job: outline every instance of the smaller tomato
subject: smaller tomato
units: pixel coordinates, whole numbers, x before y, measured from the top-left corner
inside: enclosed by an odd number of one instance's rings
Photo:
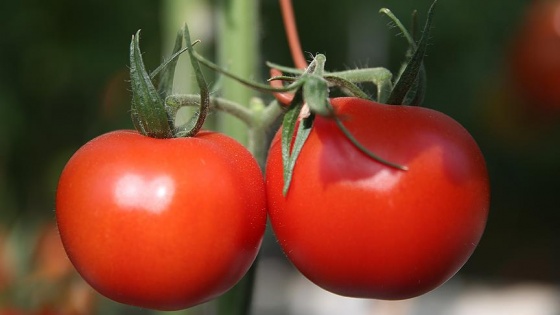
[[[537,0],[531,2],[522,21],[518,32],[515,37],[511,52],[511,63],[510,63],[512,79],[516,89],[528,104],[542,111],[560,113],[560,0]]]
[[[56,224],[53,222],[49,222],[41,228],[35,249],[33,260],[34,264],[34,269],[33,273],[36,277],[47,280],[54,281],[59,280],[70,274],[73,271],[72,266],[67,257],[64,250]]]
[[[256,257],[263,237],[266,221],[266,201],[262,173],[255,159],[240,143],[220,133],[200,132],[195,137],[166,139],[149,138],[133,131],[115,131],[101,136],[87,143],[75,153],[64,168],[59,181],[56,198],[56,215],[62,241],[69,258],[83,278],[100,293],[116,301],[151,309],[174,310],[186,308],[215,298],[235,285],[247,271]]]
[[[0,292],[4,291],[7,288],[14,283],[15,277],[18,273],[16,259],[17,255],[14,246],[9,241],[9,233],[4,227],[0,226]]]

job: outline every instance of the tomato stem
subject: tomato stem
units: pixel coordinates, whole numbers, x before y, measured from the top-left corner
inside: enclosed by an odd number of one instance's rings
[[[217,56],[220,65],[241,77],[248,78],[258,74],[259,47],[258,33],[259,11],[258,0],[231,1],[227,0],[219,0],[215,2],[217,6]],[[224,77],[221,81],[220,93],[224,97],[249,107],[250,100],[257,95],[255,91],[241,86],[234,80]],[[234,118],[226,115],[217,115],[217,129],[235,138],[243,144],[247,144],[247,135],[243,125]]]
[[[253,124],[253,114],[251,110],[237,103],[224,98],[209,96],[209,110],[218,110],[232,115],[236,117],[248,126]],[[177,112],[180,108],[185,106],[192,107],[199,106],[200,98],[198,95],[192,94],[175,94],[167,97],[165,101],[167,110],[171,116],[175,116]]]
[[[342,79],[353,83],[372,82],[377,88],[377,101],[384,104],[390,94],[393,87],[391,80],[392,78],[392,74],[388,69],[381,67],[374,67],[376,68],[357,69],[328,73],[324,77],[329,81],[333,81],[338,79]],[[361,96],[352,90],[356,97],[360,97]]]
[[[293,8],[291,0],[280,0],[280,6],[281,8],[284,26],[286,33],[292,58],[294,63],[297,68],[303,69],[307,68],[308,64],[302,50],[300,42]]]
[[[281,108],[275,102],[263,109],[253,106],[249,108],[230,100],[220,97],[209,96],[209,110],[217,110],[231,115],[237,118],[241,121],[245,123],[248,128],[258,125],[262,125],[266,128],[271,127],[272,122],[276,119],[283,113]],[[200,98],[198,95],[192,94],[175,94],[167,97],[165,101],[168,112],[172,116],[176,115],[176,113],[181,107],[186,106],[192,107],[199,106]],[[255,100],[250,103],[255,104]],[[258,121],[262,119],[263,121]]]
[[[296,67],[302,70],[308,68],[308,64],[303,53],[300,42],[291,0],[280,0],[280,5],[285,29],[292,58]],[[292,102],[294,95],[289,93],[277,92],[273,92],[274,96],[281,104],[288,105]],[[272,77],[282,75],[282,68],[268,65],[271,67],[270,74]],[[271,87],[278,88],[284,87],[280,81],[269,81]]]
[[[256,90],[263,92],[285,92],[292,91],[298,88],[300,83],[296,82],[285,87],[273,87],[266,84],[257,83],[246,79],[230,71],[224,69],[218,65],[208,60],[199,54],[193,51],[193,55],[200,63],[213,70],[235,80],[239,83]]]
[[[260,109],[254,110],[253,123],[249,128],[249,137],[248,148],[253,154],[261,168],[264,172],[268,150],[268,133],[272,128],[280,116],[286,112],[283,107],[276,99],[267,106],[262,105],[255,107]]]

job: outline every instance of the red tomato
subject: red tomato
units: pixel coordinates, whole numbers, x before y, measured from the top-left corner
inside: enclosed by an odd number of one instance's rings
[[[560,112],[560,0],[538,0],[531,3],[521,24],[512,48],[512,58],[511,65],[512,77],[517,89],[525,101],[546,112]]]
[[[217,133],[203,132],[191,138],[156,139],[143,136],[133,131],[114,131],[92,140],[77,151],[64,168],[59,183],[56,198],[56,215],[63,244],[72,263],[87,282],[100,293],[116,301],[147,308],[169,310],[186,308],[214,298],[231,288],[246,272],[254,260],[261,244],[266,222],[266,203],[264,181],[256,161],[244,147],[229,137]]]
[[[283,182],[281,150],[281,142],[277,134],[271,146],[266,171],[268,207],[272,227],[280,244],[288,258],[306,277],[324,289],[344,296],[387,299],[404,299],[420,295],[437,287],[454,275],[464,264],[477,246],[486,224],[489,204],[489,181],[483,157],[476,143],[465,129],[446,115],[429,109],[418,107],[384,105],[355,98],[338,98],[331,100],[334,108],[352,134],[368,149],[389,161],[409,167],[407,171],[401,171],[375,161],[363,154],[345,138],[332,119],[318,117],[295,165],[292,182],[285,198],[282,193]]]

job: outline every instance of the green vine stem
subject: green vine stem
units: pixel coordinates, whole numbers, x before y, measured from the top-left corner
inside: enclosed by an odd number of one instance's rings
[[[249,126],[253,120],[253,112],[248,108],[230,100],[220,97],[216,97],[210,96],[210,110],[216,110],[230,114],[243,122]],[[200,98],[198,95],[192,94],[175,94],[167,97],[165,101],[169,116],[175,116],[177,112],[180,108],[185,106],[194,107],[199,106]]]
[[[258,46],[258,26],[259,6],[257,0],[232,1],[228,0],[220,0],[216,2],[218,6],[218,30],[217,39],[218,59],[221,66],[242,77],[247,78],[254,77],[258,70],[259,51]],[[221,85],[221,93],[223,97],[248,106],[251,99],[255,96],[255,92],[228,78],[223,78]],[[241,122],[226,115],[219,115],[217,129],[237,139],[243,144],[247,144],[247,134],[245,128]]]
[[[254,99],[252,105],[254,116],[253,123],[248,130],[249,134],[247,147],[253,154],[264,172],[268,150],[268,134],[273,125],[285,112],[284,106],[276,100],[272,101],[268,106],[264,106],[260,100]]]

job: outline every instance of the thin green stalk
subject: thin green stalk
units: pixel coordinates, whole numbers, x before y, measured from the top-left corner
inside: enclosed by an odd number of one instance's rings
[[[210,96],[209,100],[210,110],[213,111],[218,111],[223,114],[224,113],[235,117],[246,124],[246,128],[254,124],[254,113],[248,108],[242,105],[224,98]],[[200,100],[200,96],[193,94],[175,94],[167,97],[165,101],[168,113],[171,117],[175,116],[178,110],[182,107],[188,106],[189,107],[195,107],[199,106]]]
[[[254,74],[257,74],[259,57],[258,50],[258,0],[233,1],[229,0],[218,0],[218,40],[217,44],[219,64],[240,77],[256,79]],[[229,78],[223,78],[221,93],[224,98],[249,106],[250,101],[255,95],[254,91],[245,87]],[[227,115],[219,115],[217,129],[237,139],[243,144],[247,144],[247,130],[240,121]]]
[[[264,104],[258,104],[253,107],[254,119],[252,126],[249,129],[249,137],[247,147],[252,153],[263,171],[264,172],[268,151],[268,135],[272,126],[276,121],[285,112],[285,108],[277,101],[275,100],[265,107]]]

